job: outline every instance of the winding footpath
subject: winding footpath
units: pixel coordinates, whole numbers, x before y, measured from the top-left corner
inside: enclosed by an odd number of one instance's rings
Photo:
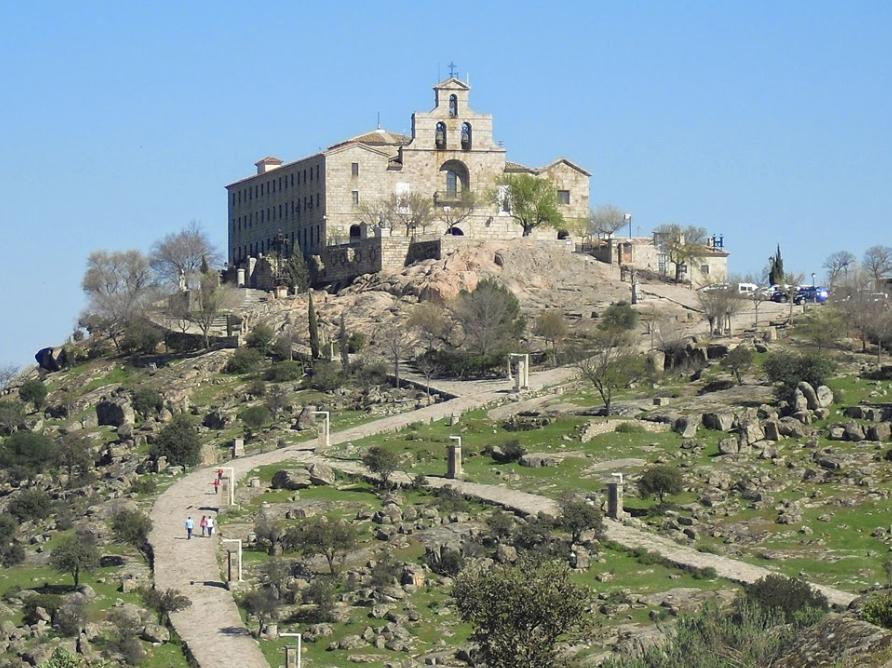
[[[162,590],[177,589],[191,599],[192,606],[171,616],[172,624],[198,665],[204,668],[229,665],[245,668],[268,668],[269,664],[243,623],[231,592],[221,583],[217,557],[221,548],[221,536],[185,538],[184,519],[191,514],[197,528],[200,515],[216,513],[223,494],[216,496],[210,486],[216,467],[208,467],[191,472],[176,482],[158,497],[150,514],[154,527],[149,537],[154,553],[155,587]],[[511,388],[509,381],[471,381],[442,388],[457,398],[417,410],[387,417],[331,434],[331,444],[338,444],[399,430],[412,423],[435,420],[468,411],[504,399]],[[702,553],[646,531],[607,520],[605,526],[608,539],[630,548],[640,547],[656,552],[679,566],[713,567],[720,576],[741,583],[753,582],[772,571],[717,555]],[[552,499],[499,486],[428,477],[430,486],[454,485],[465,495],[526,514],[556,514],[557,506]],[[332,460],[312,452],[314,445],[309,443],[232,460],[224,464],[233,468],[236,481],[256,467],[290,460],[321,461],[344,472],[360,475],[368,474],[359,462]],[[530,375],[531,392],[564,382],[575,376],[575,369],[560,368]],[[845,606],[856,596],[830,587],[818,587],[834,605]]]

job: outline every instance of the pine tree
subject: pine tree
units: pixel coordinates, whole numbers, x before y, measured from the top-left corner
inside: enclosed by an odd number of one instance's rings
[[[346,329],[344,314],[342,313],[340,317],[338,340],[338,344],[340,351],[341,362],[342,370],[345,375],[349,373],[349,341]]]
[[[308,315],[308,324],[311,353],[312,359],[318,359],[320,356],[320,348],[318,326],[317,318],[313,300],[312,290],[309,292]]]
[[[783,283],[785,275],[783,261],[780,248],[778,243],[775,255],[770,258],[769,277],[769,285],[778,285]]]

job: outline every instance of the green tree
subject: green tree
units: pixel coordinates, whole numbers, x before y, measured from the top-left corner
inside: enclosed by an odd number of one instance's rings
[[[558,643],[561,638],[584,625],[591,601],[589,588],[572,583],[569,569],[559,562],[535,560],[522,556],[516,565],[498,564],[487,569],[469,568],[459,573],[451,594],[462,619],[473,626],[473,640],[478,643],[481,659],[490,668],[551,668],[558,664]]]
[[[239,417],[245,426],[245,434],[247,438],[251,437],[270,423],[272,418],[270,411],[265,405],[254,405],[244,409],[239,413]]]
[[[320,344],[318,326],[317,316],[314,304],[312,291],[309,291],[308,306],[308,331],[311,350],[311,355],[314,360],[320,358]]]
[[[590,355],[576,362],[581,378],[591,383],[603,401],[606,415],[610,415],[615,394],[646,375],[647,370],[644,358],[636,352],[635,340],[630,333],[610,330],[603,331],[599,330],[592,337]]]
[[[26,403],[32,403],[36,411],[39,410],[44,406],[48,391],[44,383],[37,379],[31,379],[24,382],[19,389],[19,396],[22,401]]]
[[[769,285],[779,285],[784,283],[785,276],[784,265],[779,244],[778,245],[775,254],[769,258],[769,272],[768,279]]]
[[[171,422],[160,431],[153,447],[153,453],[157,456],[164,456],[171,465],[193,466],[198,464],[201,447],[201,442],[195,425],[191,417],[184,413],[177,413]]]
[[[83,432],[69,432],[61,437],[58,444],[58,464],[66,470],[68,477],[68,484],[72,485],[75,479],[74,474],[76,470],[79,474],[79,478],[82,482],[86,482],[87,475],[94,465],[94,460],[91,442]]]
[[[132,405],[135,411],[145,420],[150,416],[159,413],[163,407],[163,399],[160,393],[155,389],[145,386],[140,386],[132,391]]]
[[[243,596],[242,601],[242,605],[249,614],[258,619],[258,629],[256,635],[259,637],[265,623],[270,620],[276,619],[280,604],[273,591],[267,587],[262,587],[250,591]]]
[[[29,479],[51,467],[58,459],[58,444],[51,438],[44,434],[28,431],[17,431],[0,443],[0,464],[14,480],[22,480]]]
[[[500,354],[516,343],[523,331],[525,324],[517,297],[505,286],[492,277],[481,280],[472,292],[465,291],[461,292],[454,307],[455,320],[460,324],[464,338],[462,345],[466,350],[481,356],[496,355]]]
[[[147,607],[155,611],[158,617],[159,624],[165,625],[169,625],[170,619],[170,614],[186,609],[192,605],[191,600],[179,591],[175,589],[170,588],[163,591],[152,588],[153,589],[142,589],[140,593]]]
[[[807,382],[814,387],[824,384],[826,380],[835,368],[835,364],[823,354],[815,353],[807,353],[799,355],[787,352],[777,352],[768,354],[763,365],[764,370],[770,381],[780,384],[778,391],[781,398],[788,399],[793,393],[800,382]]]
[[[263,362],[263,356],[258,350],[251,348],[238,348],[229,359],[225,367],[225,373],[240,374],[249,373],[257,369]]]
[[[678,494],[683,490],[683,481],[680,471],[672,465],[655,465],[647,468],[638,480],[638,490],[642,497],[654,496],[658,498],[660,505],[664,505],[664,496]]]
[[[753,351],[749,346],[739,345],[728,353],[721,361],[721,366],[731,372],[736,378],[738,385],[742,385],[742,374],[749,370],[753,363],[754,356]]]
[[[302,253],[298,246],[292,254],[284,264],[284,273],[286,284],[296,293],[300,293],[305,291],[309,288],[310,282],[310,274]]]
[[[567,496],[560,499],[560,507],[559,526],[571,534],[571,542],[581,543],[581,533],[592,530],[599,534],[602,529],[602,516],[600,511],[595,505],[574,496]]]
[[[6,510],[9,514],[20,522],[43,519],[49,516],[53,511],[54,505],[49,495],[41,489],[31,488],[21,490],[11,498],[7,505]]]
[[[273,329],[267,324],[261,322],[254,326],[246,340],[248,346],[257,350],[263,355],[268,355],[275,336]]]
[[[503,209],[507,206],[508,213],[522,228],[524,237],[529,236],[533,230],[541,225],[548,225],[554,227],[561,227],[564,221],[559,208],[557,190],[550,180],[527,174],[507,174],[497,180],[497,188],[493,196],[494,202]]]
[[[398,470],[399,462],[399,456],[394,452],[378,446],[372,446],[364,454],[362,460],[366,467],[373,473],[377,474],[379,478],[379,484],[381,488],[386,489],[390,487],[390,477]]]
[[[163,331],[145,318],[138,317],[132,319],[125,327],[121,348],[125,353],[151,355],[155,353],[158,346],[164,339]]]
[[[145,554],[148,554],[150,547],[148,541],[148,537],[153,525],[151,518],[143,512],[134,508],[120,508],[112,516],[111,528],[116,540],[120,542],[130,544]]]
[[[557,365],[558,348],[558,343],[566,337],[569,331],[566,321],[561,313],[556,310],[541,312],[537,319],[534,328],[534,332],[545,340],[546,346],[550,341],[552,349],[552,361],[555,366]]]
[[[75,589],[79,586],[81,573],[90,573],[99,565],[99,553],[96,538],[91,532],[79,531],[74,535],[63,537],[52,551],[50,557],[50,565],[59,572],[70,574],[73,578]]]
[[[310,557],[320,555],[326,559],[332,576],[336,575],[339,565],[343,563],[347,553],[355,548],[357,541],[355,525],[340,519],[330,519],[323,517],[308,518],[302,525],[288,529],[283,539],[283,545],[289,549],[298,549],[305,555]]]
[[[620,332],[633,330],[637,328],[639,321],[639,314],[630,304],[624,301],[620,301],[610,305],[604,312],[599,321],[598,328],[604,331],[613,331]]]

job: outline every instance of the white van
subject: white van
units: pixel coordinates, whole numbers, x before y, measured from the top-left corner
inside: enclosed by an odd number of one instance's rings
[[[737,290],[738,294],[745,296],[749,296],[753,294],[758,290],[758,286],[753,283],[737,283]]]

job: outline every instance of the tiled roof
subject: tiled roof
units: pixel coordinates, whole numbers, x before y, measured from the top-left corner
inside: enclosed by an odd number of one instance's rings
[[[402,146],[407,144],[411,141],[411,137],[404,135],[395,133],[382,129],[378,129],[373,131],[359,135],[333,145],[328,148],[330,149],[350,143],[361,143],[370,146]]]
[[[510,161],[506,161],[504,171],[507,173],[528,173],[535,174],[539,171],[522,164]]]

